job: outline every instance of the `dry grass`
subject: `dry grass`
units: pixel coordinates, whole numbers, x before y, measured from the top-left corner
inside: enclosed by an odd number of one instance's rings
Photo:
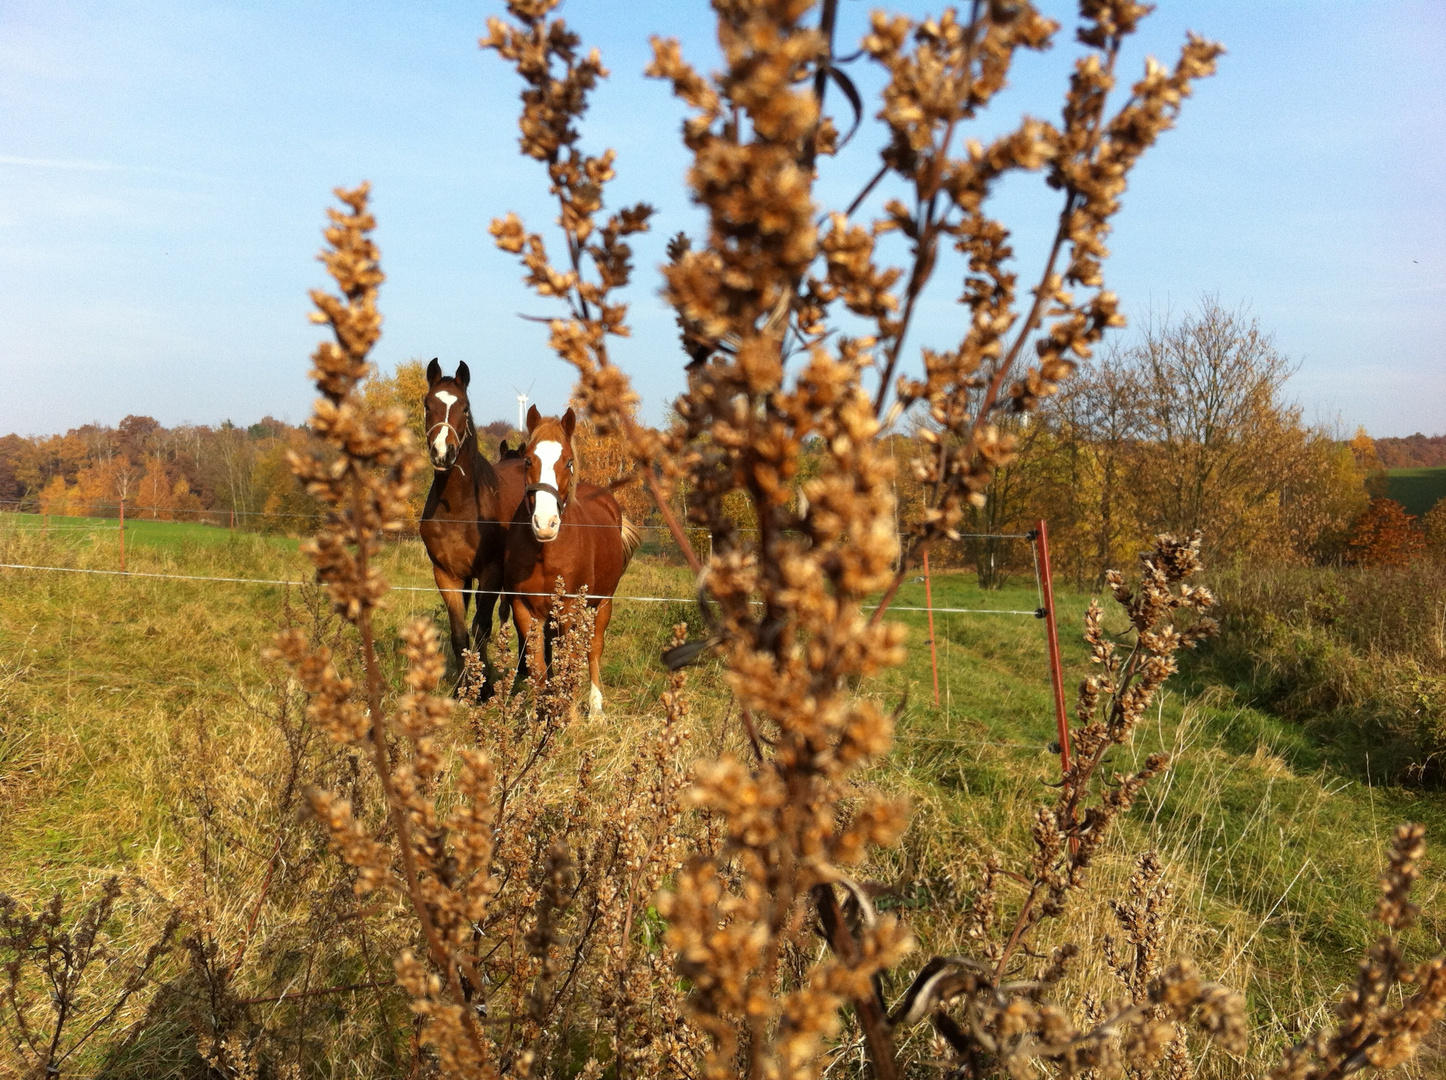
[[[8,891],[40,903],[53,888],[95,888],[109,874],[152,883],[165,899],[180,896],[196,853],[192,791],[202,759],[232,806],[252,806],[231,849],[240,890],[227,919],[244,921],[267,862],[265,783],[286,761],[285,743],[267,713],[266,676],[257,654],[275,627],[285,590],[10,572],[0,573],[0,641],[8,659],[0,675],[5,798],[0,873]],[[1280,1047],[1329,1017],[1329,1004],[1354,975],[1355,958],[1372,935],[1366,917],[1392,823],[1410,817],[1446,836],[1446,818],[1430,795],[1330,768],[1300,730],[1239,703],[1230,687],[1166,697],[1129,746],[1125,767],[1158,748],[1173,752],[1178,765],[1125,821],[1096,863],[1095,883],[1068,920],[1071,936],[1088,941],[1115,927],[1106,900],[1120,893],[1140,850],[1159,850],[1175,893],[1162,952],[1167,959],[1187,955],[1248,994],[1252,1046],[1243,1062],[1207,1052],[1197,1064],[1200,1076],[1262,1076]],[[895,750],[867,779],[911,800],[914,819],[899,851],[880,854],[862,873],[893,886],[900,906],[932,952],[954,951],[980,862],[990,849],[1018,858],[1029,848],[1024,823],[1056,774],[1039,626],[1034,620],[960,615],[939,622],[947,702],[932,708],[922,615],[906,615],[914,627],[907,664],[878,687],[889,703],[908,693],[909,711]],[[649,736],[666,673],[657,660],[681,611],[664,605],[620,604],[604,673],[611,708],[606,723],[579,717],[559,747],[556,768],[566,776],[587,752],[604,787],[625,779]],[[131,553],[135,569],[231,576],[300,577],[300,558],[289,545],[247,535],[230,543]],[[715,661],[694,678],[694,746],[702,753],[743,749]],[[135,1047],[134,1075],[191,1075],[199,1059],[190,1025],[156,1020]],[[109,566],[111,553],[78,543],[7,537],[1,561]],[[1087,953],[1060,989],[1066,1002],[1120,994],[1098,953]],[[628,572],[622,592],[680,596],[687,571],[642,560]],[[1429,861],[1421,894],[1428,921],[1412,940],[1422,949],[1446,931],[1436,910],[1444,875]],[[416,612],[443,618],[434,595],[395,593],[381,617],[390,628]],[[388,568],[399,583],[425,578],[426,560],[416,544],[387,549]],[[976,604],[968,572],[936,579],[936,603]],[[165,917],[157,896],[136,892],[135,945]],[[298,989],[304,970],[273,979],[258,974],[252,997]],[[262,935],[292,924],[295,894],[264,915]],[[374,1043],[353,1068],[389,1076],[386,1051]],[[1026,586],[988,601],[1024,608],[1033,590]],[[1077,628],[1083,597],[1064,596],[1064,624]],[[318,1008],[307,1023],[334,1026],[349,1012]],[[1073,634],[1064,641],[1068,664],[1082,664],[1083,652]],[[404,1001],[386,991],[394,1022],[404,1021]],[[310,1043],[306,1060],[319,1069],[325,1044]],[[326,975],[345,983],[346,963]],[[888,984],[901,992],[911,971]]]

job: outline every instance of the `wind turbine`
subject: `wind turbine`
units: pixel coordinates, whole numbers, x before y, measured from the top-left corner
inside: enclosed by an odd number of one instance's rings
[[[519,421],[517,427],[517,431],[526,432],[526,406],[530,395],[531,383],[527,391],[522,391],[519,387],[513,386],[517,393],[517,398],[519,406]]]

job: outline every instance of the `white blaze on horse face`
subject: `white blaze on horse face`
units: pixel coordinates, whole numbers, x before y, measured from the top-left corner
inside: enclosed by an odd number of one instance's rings
[[[433,462],[445,460],[447,445],[446,436],[450,426],[450,409],[458,400],[457,396],[445,390],[439,390],[432,395],[446,406],[443,421],[434,426],[437,431],[433,444]]]
[[[554,540],[560,530],[560,510],[556,497],[549,492],[535,491],[534,496],[532,523],[535,538],[544,541]],[[541,441],[534,447],[533,452],[539,466],[538,482],[559,490],[557,467],[562,451],[561,443],[554,441]]]

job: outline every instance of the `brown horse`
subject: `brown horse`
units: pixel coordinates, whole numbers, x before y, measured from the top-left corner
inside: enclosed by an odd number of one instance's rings
[[[528,439],[524,453],[526,496],[517,507],[507,534],[504,580],[521,649],[535,620],[546,620],[556,579],[562,578],[569,599],[564,603],[563,618],[568,620],[568,607],[576,608],[576,594],[586,587],[588,604],[596,613],[589,653],[590,709],[596,716],[602,713],[600,664],[606,628],[611,616],[613,594],[639,542],[639,532],[623,515],[616,500],[607,488],[574,480],[574,456],[571,441],[577,419],[571,408],[560,418],[543,418],[534,405],[527,415]],[[526,670],[524,657],[519,655],[518,680]],[[550,660],[551,640],[543,639]]]
[[[427,449],[434,473],[419,530],[434,570],[434,578],[448,610],[451,642],[458,667],[469,644],[466,619],[469,602],[476,602],[471,638],[481,656],[484,672],[483,696],[490,696],[494,674],[486,651],[502,580],[507,526],[523,497],[526,479],[519,463],[507,462],[508,468],[496,469],[480,452],[467,394],[471,374],[465,362],[459,364],[455,376],[445,377],[436,358],[427,368],[428,390],[423,400]]]

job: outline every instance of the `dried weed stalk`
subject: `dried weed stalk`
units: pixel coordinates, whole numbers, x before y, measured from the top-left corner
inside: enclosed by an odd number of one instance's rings
[[[1382,894],[1373,916],[1387,928],[1362,960],[1355,984],[1335,1008],[1340,1022],[1334,1032],[1319,1031],[1287,1052],[1281,1065],[1270,1073],[1270,1080],[1337,1080],[1366,1068],[1386,1070],[1415,1058],[1428,1034],[1446,1012],[1446,957],[1439,956],[1414,966],[1406,962],[1398,936],[1412,925],[1419,911],[1408,895],[1420,873],[1418,865],[1425,852],[1424,827],[1405,823],[1396,829],[1387,868],[1381,878]]]
[[[102,884],[99,894],[74,915],[67,915],[64,895],[58,891],[44,907],[32,913],[11,896],[0,894],[0,1027],[8,1044],[0,1071],[36,1080],[58,1077],[80,1066],[78,1055],[94,1037],[120,1023],[128,1032],[108,1048],[113,1053],[140,1029],[127,1007],[157,983],[156,970],[159,961],[170,951],[181,919],[174,907],[153,939],[141,949],[128,950],[112,940],[123,890],[119,878],[111,877]]]
[[[542,0],[512,0],[510,22],[492,18],[484,44],[512,63],[523,79],[522,151],[547,164],[569,258],[558,266],[515,214],[492,224],[499,247],[519,255],[538,295],[567,302],[568,314],[551,322],[552,347],[580,372],[576,395],[601,427],[625,432],[639,470],[717,610],[713,636],[754,752],[750,762],[727,756],[699,768],[691,799],[727,823],[723,849],[691,861],[661,903],[691,994],[692,1015],[713,1040],[705,1075],[811,1076],[847,1002],[865,1024],[874,1070],[895,1076],[890,1036],[873,981],[912,948],[911,934],[889,915],[847,922],[834,887],[866,906],[844,872],[874,845],[892,843],[906,823],[903,806],[869,796],[849,815],[840,806],[860,794],[852,774],[889,749],[893,722],[877,704],[853,692],[858,680],[901,661],[902,629],[880,620],[912,557],[954,528],[1014,446],[990,421],[999,408],[1032,409],[1120,317],[1100,274],[1104,237],[1130,167],[1173,119],[1194,80],[1211,72],[1220,47],[1191,36],[1173,71],[1152,62],[1119,110],[1106,110],[1120,44],[1148,9],[1130,2],[1083,4],[1079,39],[1089,50],[1077,64],[1060,128],[1031,119],[988,146],[963,141],[962,126],[1002,88],[1016,49],[1046,47],[1057,27],[1027,4],[973,4],[968,20],[875,17],[862,49],[889,74],[880,118],[890,133],[879,173],[845,212],[823,213],[811,195],[817,161],[837,151],[838,128],[821,110],[830,80],[854,93],[833,58],[834,0],[825,2],[819,26],[807,25],[808,0],[736,0],[714,3],[724,68],[710,80],[689,66],[676,42],[655,39],[650,75],[666,80],[692,111],[682,135],[694,158],[687,183],[709,220],[702,243],[676,237],[664,275],[689,358],[689,382],[671,429],[648,433],[634,419],[635,394],[607,354],[607,336],[625,333],[624,308],[611,295],[630,275],[625,235],[646,226],[646,206],[597,222],[615,155],[582,152],[576,125],[604,68]],[[1165,663],[1130,663],[1117,677],[1124,715],[1109,718],[1067,783],[1053,834],[1042,838],[1032,895],[996,962],[1000,973],[1025,932],[1074,886],[1111,817],[1125,807],[1146,774],[1086,811],[1083,796],[1104,749],[1134,721],[1133,704]],[[1018,317],[1007,230],[982,210],[993,185],[1006,172],[1043,169],[1065,196],[1056,237],[1027,314]],[[924,379],[896,378],[910,324],[945,237],[969,258],[967,333],[955,350],[924,353]],[[900,560],[882,428],[916,401],[929,407],[939,453],[922,465],[932,495],[913,531],[913,550]],[[784,957],[803,949],[814,920],[816,908],[835,949],[798,978],[785,977]],[[685,489],[689,519],[710,532],[712,556],[704,566],[663,496]],[[871,227],[851,223],[851,215],[890,174],[908,196],[889,199]],[[876,238],[897,230],[912,244],[908,267],[881,266]],[[866,337],[834,337],[829,315],[838,303],[874,328]],[[802,442],[815,439],[826,449],[817,475],[801,483],[797,472]],[[1018,373],[1017,358],[1039,330],[1036,366]],[[737,495],[743,495],[757,531],[738,529]],[[861,605],[876,592],[886,597],[869,618]],[[1077,302],[1069,285],[1093,291]]]
[[[1129,616],[1133,638],[1124,649],[1104,634],[1100,605],[1092,604],[1086,619],[1086,637],[1101,673],[1082,682],[1072,740],[1076,751],[1053,805],[1038,808],[1032,827],[1033,853],[1027,872],[1006,874],[998,856],[989,860],[966,927],[979,952],[973,957],[934,957],[926,963],[887,1020],[892,1029],[903,1029],[928,1018],[962,1074],[979,1077],[1001,1069],[1016,1077],[1035,1076],[1041,1065],[1064,1077],[1094,1069],[1103,1075],[1149,1075],[1180,1037],[1176,1025],[1189,1020],[1231,1051],[1240,1052],[1245,1046],[1244,1000],[1237,994],[1202,978],[1187,961],[1159,971],[1159,958],[1152,949],[1160,908],[1143,877],[1129,901],[1113,905],[1135,951],[1127,961],[1106,941],[1106,959],[1123,978],[1131,999],[1118,1007],[1094,1008],[1084,1029],[1048,998],[1081,948],[1072,942],[1059,946],[1032,977],[1024,974],[1022,958],[1037,955],[1029,946],[1030,936],[1042,921],[1063,915],[1072,896],[1086,886],[1091,865],[1113,826],[1148,781],[1167,766],[1165,755],[1151,755],[1136,773],[1099,776],[1107,752],[1126,743],[1158,690],[1175,668],[1175,654],[1215,629],[1207,614],[1214,596],[1184,580],[1199,571],[1198,536],[1186,541],[1162,535],[1153,551],[1142,554],[1141,584],[1132,591],[1116,571],[1108,577],[1115,599]],[[1025,887],[1024,899],[1011,917],[1001,917],[997,885],[1006,877]],[[1175,625],[1179,613],[1189,615],[1188,625]]]
[[[304,716],[306,697],[286,667],[272,665],[266,687],[249,702],[261,739],[240,744],[216,739],[207,720],[197,720],[187,774],[187,799],[178,824],[187,839],[186,858],[191,874],[183,894],[187,928],[182,944],[190,970],[156,1000],[157,1024],[179,1014],[192,1027],[203,1059],[217,1077],[268,1075],[290,1069],[307,1076],[323,1062],[367,1062],[392,1073],[405,1071],[407,1054],[398,1029],[405,1015],[387,959],[398,934],[358,917],[353,874],[330,856],[327,841],[302,815],[309,791],[319,785],[341,793],[360,810],[380,802],[379,787],[353,749],[338,746]],[[304,635],[310,649],[329,648],[334,665],[351,673],[359,660],[323,587],[307,585],[285,599],[279,628]]]
[[[356,892],[374,897],[368,916],[382,919],[402,904],[414,926],[413,945],[396,958],[397,980],[409,995],[437,1069],[446,1076],[571,1075],[582,1051],[594,1076],[610,1056],[616,1075],[686,1073],[694,1056],[664,951],[639,945],[657,932],[640,917],[649,899],[681,862],[681,755],[687,736],[680,681],[665,701],[666,715],[643,754],[648,766],[600,786],[591,754],[566,761],[564,733],[577,721],[575,701],[586,680],[592,609],[567,614],[560,590],[549,620],[557,633],[548,659],[540,640],[531,643],[532,693],[462,705],[436,693],[445,665],[432,622],[413,621],[399,633],[406,666],[403,691],[390,702],[377,657],[373,616],[387,586],[371,564],[383,534],[401,527],[416,461],[401,413],[372,412],[356,391],[379,326],[374,294],[381,279],[364,188],[337,193],[349,209],[333,213],[325,260],[344,296],[313,293],[320,315],[336,335],[313,355],[320,398],[312,422],[333,456],[293,459],[293,467],[331,513],[308,549],[336,610],[359,631],[362,684],[340,671],[331,651],[294,630],[278,636],[276,651],[290,663],[309,699],[308,716],[335,739],[370,760],[383,797],[375,812],[325,789],[310,792],[311,807],[356,875]],[[513,652],[504,631],[504,658]]]

